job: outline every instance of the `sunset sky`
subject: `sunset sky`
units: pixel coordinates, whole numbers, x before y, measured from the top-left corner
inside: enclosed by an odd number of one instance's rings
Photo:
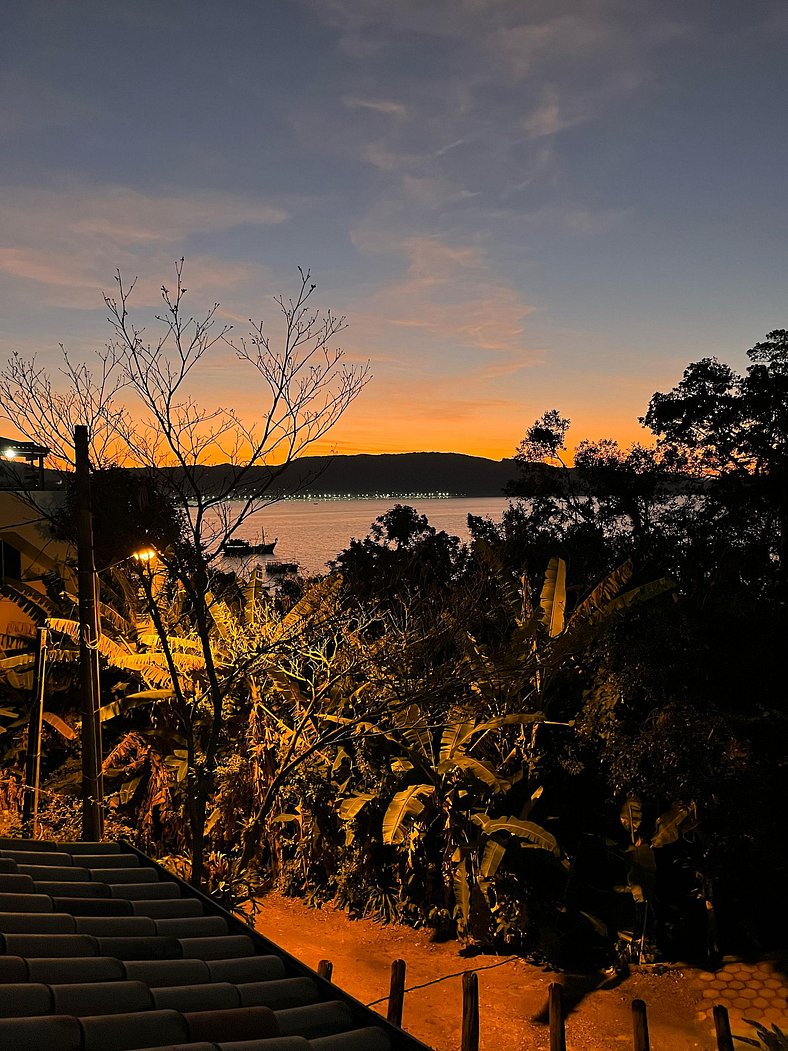
[[[373,380],[327,442],[340,452],[459,451],[498,458],[512,454],[528,423],[554,405],[574,420],[572,436],[635,438],[650,395],[675,384],[686,362],[711,354],[744,368],[746,350],[772,329],[786,326],[788,139],[786,132],[788,5],[784,0],[176,0],[24,0],[5,5],[0,45],[0,348],[55,363],[61,341],[77,360],[99,348],[108,334],[100,291],[111,291],[115,267],[140,279],[137,302],[143,315],[153,313],[157,288],[171,279],[174,260],[184,255],[192,309],[220,300],[222,315],[237,323],[250,316],[276,319],[273,295],[293,289],[297,264],[313,269],[320,303],[349,317],[341,342],[350,359],[371,360]],[[253,410],[229,356],[208,375],[202,397]]]

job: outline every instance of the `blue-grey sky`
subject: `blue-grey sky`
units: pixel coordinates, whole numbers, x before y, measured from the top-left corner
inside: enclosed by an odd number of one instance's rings
[[[673,385],[687,362],[712,353],[743,368],[745,350],[786,318],[788,7],[784,0],[149,0],[14,0],[4,8],[0,81],[0,355],[16,349],[53,362],[61,341],[76,359],[95,351],[107,335],[100,290],[111,291],[114,269],[140,277],[137,300],[144,314],[182,254],[193,307],[219,300],[226,318],[275,317],[272,295],[292,289],[297,264],[312,267],[321,303],[349,316],[342,342],[350,359],[371,359],[374,379],[332,435],[338,452],[435,449],[510,456],[531,419],[555,405],[574,420],[573,436],[633,438],[651,393]],[[246,407],[230,357],[212,373],[204,397]]]

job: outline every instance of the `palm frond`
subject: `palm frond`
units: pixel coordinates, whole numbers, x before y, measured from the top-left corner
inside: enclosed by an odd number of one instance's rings
[[[61,611],[46,595],[22,581],[3,578],[0,582],[0,595],[11,600],[20,610],[26,614],[39,626],[43,626],[48,618],[59,615]]]

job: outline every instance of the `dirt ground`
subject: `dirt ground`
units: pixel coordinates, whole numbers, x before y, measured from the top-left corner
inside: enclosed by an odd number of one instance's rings
[[[638,998],[647,1002],[652,1051],[712,1051],[716,1048],[711,1021],[712,1002],[726,1002],[723,985],[738,976],[749,997],[737,1017],[735,1003],[729,1001],[735,1032],[753,1036],[747,1027],[736,1024],[742,1015],[764,1021],[784,1021],[787,986],[783,975],[767,964],[753,965],[731,964],[716,976],[687,969],[671,969],[659,975],[642,969],[611,988],[595,988],[600,981],[546,972],[517,958],[486,956],[462,957],[457,942],[432,943],[428,932],[366,920],[350,920],[345,913],[329,906],[314,910],[299,901],[273,893],[265,898],[257,923],[259,931],[315,969],[322,958],[333,962],[333,982],[385,1015],[391,962],[399,957],[407,964],[403,1027],[436,1051],[458,1051],[460,1040],[462,971],[474,968],[479,972],[481,1051],[548,1051],[549,1037],[545,1022],[548,984],[559,979],[564,984],[568,1003],[576,1003],[567,1021],[568,1051],[617,1051],[632,1048],[631,1000]],[[760,1005],[754,994],[770,997],[768,1009]]]

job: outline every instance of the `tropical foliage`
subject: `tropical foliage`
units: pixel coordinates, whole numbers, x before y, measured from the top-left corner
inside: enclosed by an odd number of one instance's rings
[[[354,913],[424,925],[483,944],[510,947],[551,962],[595,965],[670,956],[714,958],[725,946],[756,947],[780,935],[779,907],[788,870],[780,803],[788,791],[782,651],[785,629],[782,490],[771,482],[784,468],[777,421],[764,437],[754,411],[767,397],[777,420],[784,345],[774,332],[758,351],[746,380],[699,362],[671,395],[656,395],[646,419],[662,430],[656,450],[601,441],[580,443],[571,469],[563,453],[569,422],[555,409],[530,427],[517,455],[525,469],[501,522],[471,518],[468,544],[437,530],[413,508],[396,505],[336,558],[331,574],[270,593],[253,572],[246,580],[207,569],[202,621],[180,566],[125,563],[102,579],[102,655],[105,772],[114,819],[187,874],[198,851],[212,891],[227,904],[250,900],[271,883],[314,901],[335,900]],[[47,693],[46,790],[61,798],[75,792],[76,719],[72,682],[77,635],[73,598],[53,587],[48,595],[6,581],[4,593],[49,627],[56,642]],[[19,770],[33,658],[22,641],[9,639],[1,666],[7,770]],[[527,470],[533,456],[553,461],[536,478]],[[712,461],[698,450],[718,429]]]

